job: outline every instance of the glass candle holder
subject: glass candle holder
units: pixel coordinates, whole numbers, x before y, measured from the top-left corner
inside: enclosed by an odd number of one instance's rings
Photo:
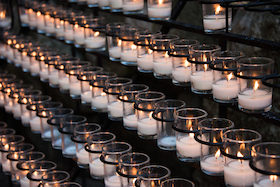
[[[101,126],[95,123],[87,123],[85,124],[79,125],[75,127],[74,132],[72,139],[73,142],[75,142],[76,150],[77,163],[79,167],[84,168],[88,168],[89,162],[89,154],[84,148],[85,144],[87,143],[87,139],[93,135],[91,134],[93,134],[101,130]]]
[[[98,17],[100,18],[95,18],[89,19],[88,18],[87,23],[85,26],[85,50],[90,52],[95,51],[105,51],[106,49],[106,35],[105,22],[103,17]]]
[[[109,10],[110,8],[109,0],[98,0],[98,7],[104,10]]]
[[[176,132],[176,148],[177,156],[180,161],[187,162],[192,162],[199,161],[201,154],[201,146],[194,138],[196,132],[198,132],[198,124],[199,122],[207,117],[207,112],[201,109],[197,108],[184,108],[176,111],[175,118],[175,122],[173,128]]]
[[[40,76],[40,80],[43,82],[48,82],[49,80],[49,70],[48,65],[49,64],[45,63],[47,58],[49,57],[47,56],[59,55],[58,51],[45,51],[47,52],[43,52],[41,56],[37,56],[36,58],[38,62],[39,60],[40,70],[39,74]]]
[[[167,100],[163,100],[156,103],[156,109],[152,115],[155,120],[156,120],[157,126],[157,144],[160,149],[165,150],[176,150],[176,139],[175,132],[172,127],[175,122],[175,114],[177,110],[185,107],[185,102],[180,100],[174,100],[171,99]]]
[[[124,14],[139,14],[143,13],[144,9],[144,1],[142,0],[138,0],[134,1],[130,0],[123,0],[122,5],[122,9]]]
[[[279,150],[280,146],[280,143],[276,142],[263,142],[265,143],[260,143],[253,146],[252,149],[252,157],[250,161],[250,166],[256,173],[256,179],[254,183],[254,186],[262,187],[271,186],[279,186],[280,184],[279,175],[280,173],[279,168],[280,154]]]
[[[185,86],[189,85],[191,72],[191,65],[188,61],[187,59],[189,56],[189,51],[192,46],[197,45],[200,43],[196,40],[191,40],[182,39],[171,42],[169,56],[173,57],[172,58],[172,62],[173,66],[172,71],[172,81],[174,85],[179,86]]]
[[[27,5],[28,7],[28,2],[26,1],[22,1],[24,2],[20,2],[19,11],[19,15],[21,23],[21,26],[24,27],[28,27],[28,21],[29,23],[28,16],[28,10]]]
[[[58,40],[64,40],[64,21],[63,17],[65,16],[65,12],[61,10],[59,10],[54,18],[55,26],[55,35]]]
[[[121,182],[122,186],[134,186],[134,182],[137,178],[137,173],[139,170],[141,168],[145,166],[149,165],[150,160],[149,156],[143,153],[138,153],[132,152],[134,153],[128,153],[121,156],[120,157],[118,162],[119,162],[117,169],[117,173],[121,176]]]
[[[137,133],[140,138],[147,139],[156,139],[157,137],[157,122],[152,117],[152,113],[155,111],[156,107],[156,102],[160,101],[165,99],[165,95],[163,93],[159,92],[151,91],[146,91],[148,92],[143,92],[136,95],[136,101],[134,107],[136,109],[137,121]]]
[[[56,169],[57,165],[53,162],[49,161],[37,161],[39,162],[35,162],[32,166],[29,167],[29,171],[26,176],[26,177],[21,178],[20,181],[21,186],[26,187],[30,186],[33,187],[37,186],[41,183],[41,179],[43,175],[44,175],[48,172],[53,170]]]
[[[190,50],[190,56],[188,60],[191,64],[192,62],[191,69],[191,78],[190,76],[191,84],[191,88],[192,92],[199,94],[211,94],[212,92],[213,74],[213,70],[209,68],[209,66],[212,61],[214,52],[220,51],[220,47],[215,45],[206,45],[205,44],[201,45],[193,46]]]
[[[79,183],[73,182],[62,182],[64,183],[56,184],[57,187],[82,187]]]
[[[237,66],[237,60],[241,58],[242,57],[242,53],[237,51],[225,51],[221,52],[215,52],[213,55],[213,62],[210,66],[210,68],[214,70],[213,72],[214,78],[213,76],[214,81],[212,85],[213,98],[216,102],[223,103],[232,103],[236,101],[237,99],[240,88],[240,85],[238,79],[234,75],[235,70],[236,72]]]
[[[36,46],[37,47],[32,47],[32,50],[29,51],[28,55],[30,58],[30,63],[29,70],[32,76],[39,76],[40,68],[39,62],[36,60],[36,56],[40,54],[39,53],[41,49],[40,47]]]
[[[17,144],[11,143],[13,144],[8,144],[8,149],[4,151],[5,150],[2,150],[4,154],[2,154],[2,171],[7,174],[7,173],[10,174],[11,172],[12,163],[11,162],[8,158],[8,154],[15,154],[12,156],[18,157],[19,154],[32,151],[33,149],[34,151],[34,146],[32,144],[26,143],[21,143]],[[14,167],[17,163],[17,161],[16,160],[14,163],[13,161]]]
[[[123,142],[114,142],[106,144],[102,148],[102,154],[100,158],[100,159],[104,165],[104,180],[105,186],[121,186],[121,177],[117,174],[116,169],[119,163],[119,160],[120,156],[121,156],[132,151],[132,146],[127,143]]]
[[[101,162],[100,158],[102,151],[102,147],[107,144],[110,143],[115,140],[116,136],[113,134],[109,132],[100,132],[92,134],[92,136],[88,138],[88,144],[85,145],[85,149],[89,154],[89,164],[90,174],[93,179],[102,179],[104,176],[104,166],[103,162]]]
[[[43,2],[38,4],[40,5],[39,6],[36,13],[36,22],[37,32],[41,34],[45,34],[45,25],[44,16],[44,12],[46,8],[46,4]]]
[[[117,77],[118,78],[114,78],[107,80],[106,85],[106,89],[105,87],[104,91],[107,95],[108,103],[107,107],[108,109],[108,118],[113,121],[121,121],[123,116],[123,104],[119,99],[118,101],[118,96],[121,92],[124,86],[128,85],[132,83],[132,79],[127,78],[123,78]]]
[[[90,8],[94,7],[98,7],[98,0],[87,0],[88,7]]]
[[[63,21],[64,27],[64,37],[65,43],[70,44],[72,44],[74,40],[74,26],[73,19],[69,17],[65,18],[64,19],[64,23]]]
[[[111,23],[106,25],[107,44],[107,46],[109,57],[111,61],[120,61],[121,55],[121,44],[122,42],[120,38],[120,34],[121,26],[125,23]]]
[[[82,48],[84,46],[85,42],[85,29],[84,25],[85,27],[86,17],[84,16],[78,16],[76,17],[75,18],[75,23],[73,28],[74,30],[74,44],[76,48]]]
[[[195,184],[193,182],[186,179],[180,178],[172,178],[170,179],[165,180],[161,183],[161,187],[171,187],[169,186],[176,187],[182,187],[180,186],[189,187],[195,187]]]
[[[134,43],[134,42],[136,38],[136,32],[139,30],[136,27],[128,25],[121,25],[120,30],[120,37],[122,41],[121,44],[121,54],[120,61],[121,59],[121,64],[129,66],[135,66],[137,63],[137,47]]]
[[[225,8],[220,6],[220,4],[209,2],[211,3],[203,4],[202,3],[203,19],[204,32],[209,33],[213,33],[219,31],[227,31],[231,30],[232,14],[232,9],[230,8]]]
[[[48,70],[48,74],[49,86],[54,88],[58,88],[59,86],[59,69],[58,71],[55,67],[60,60],[67,57],[69,58],[69,57],[65,55],[65,56],[58,55],[54,54],[56,55],[47,56],[45,60],[46,65],[47,63]]]
[[[109,2],[109,4],[111,12],[122,12],[123,2],[122,0],[108,0]]]
[[[172,8],[172,0],[148,0],[148,16],[150,20],[169,20],[171,16]]]
[[[255,172],[250,168],[249,163],[249,159],[251,158],[251,154],[252,146],[260,142],[262,138],[258,132],[252,130],[246,129],[233,129],[227,131],[223,133],[223,144],[221,149],[221,153],[225,156],[224,175],[225,185],[236,186],[252,186],[255,180]]]
[[[174,41],[180,38],[177,37],[179,36],[173,35],[168,35],[162,34],[164,35],[157,34],[159,35],[153,35],[151,41],[151,48],[153,51],[153,66],[154,76],[159,79],[169,79],[172,73],[172,59],[169,57],[168,52],[170,49],[170,42]]]
[[[272,88],[266,86],[262,84],[260,80],[265,76],[273,73],[274,62],[272,59],[261,57],[254,57],[250,58],[244,58],[240,59],[237,63],[237,74],[236,76],[240,78],[240,91],[238,95],[238,106],[240,110],[245,112],[252,113],[257,113],[266,112],[270,110],[272,105]]]
[[[47,11],[44,16],[45,26],[46,36],[55,36],[55,31],[56,33],[55,26],[55,18],[52,16],[55,14],[53,14],[55,10],[54,10],[55,8],[54,7],[50,7]]]
[[[107,81],[108,80],[116,77],[116,74],[111,72],[99,72],[101,73],[97,73],[94,79],[94,80],[91,81],[92,91],[92,96],[91,107],[93,111],[100,112],[107,112],[107,107],[108,103],[107,94],[102,90],[105,88],[105,84]]]
[[[70,115],[74,113],[73,109],[67,108],[59,108],[52,112],[52,117],[47,120],[47,122],[51,131],[51,136],[52,146],[54,149],[58,149],[61,150],[61,141],[62,143],[61,135],[58,129],[61,125],[65,116]]]
[[[33,162],[39,161],[43,159],[44,159],[45,155],[43,153],[39,152],[36,152],[33,151],[29,152],[25,152],[21,153],[19,152],[13,153],[15,152],[7,154],[7,159],[10,161],[11,165],[11,178],[12,182],[17,184],[18,183],[20,182],[20,176],[18,175],[20,171],[18,170],[17,165],[18,164],[23,161],[27,164],[31,164]]]
[[[203,120],[199,122],[199,132],[195,134],[195,140],[201,144],[201,153],[200,162],[201,170],[208,175],[213,176],[221,176],[223,175],[224,165],[224,158],[221,154],[220,147],[222,144],[222,134],[226,131],[233,128],[235,124],[231,121],[227,119],[221,118],[209,118]]]
[[[102,67],[94,66],[88,66],[90,67],[85,67],[81,70],[79,75],[78,76],[78,80],[80,81],[81,85],[81,100],[82,104],[84,104],[91,105],[92,95],[92,88],[90,85],[90,81],[93,80],[97,73],[98,73],[104,70],[103,69]]]
[[[55,185],[62,183],[66,181],[68,181],[68,180],[70,177],[69,173],[65,171],[55,170],[51,171],[50,171],[43,175],[41,179],[41,183],[43,187],[53,186],[57,186]]]
[[[83,116],[75,115],[68,115],[64,117],[60,127],[59,130],[60,134],[61,132],[62,143],[61,141],[62,149],[62,153],[64,157],[69,158],[74,158],[76,155],[76,149],[75,144],[71,139],[71,137],[74,131],[74,128],[78,125],[83,124],[86,122],[87,118]]]
[[[133,84],[125,86],[124,86],[122,91],[118,98],[119,100],[123,102],[123,127],[129,130],[136,130],[137,128],[137,118],[134,107],[134,104],[136,100],[136,98],[135,98],[137,94],[143,92],[148,91],[149,87],[143,84]]]
[[[158,165],[150,165],[148,166],[142,167],[137,173],[138,177],[136,183],[139,186],[161,186],[161,183],[170,177],[171,173],[171,171],[166,167]]]

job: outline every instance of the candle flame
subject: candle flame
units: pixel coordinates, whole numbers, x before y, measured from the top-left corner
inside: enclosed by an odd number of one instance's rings
[[[5,11],[1,11],[0,14],[0,19],[2,19],[6,18],[6,12]]]
[[[148,54],[152,54],[153,50],[149,49],[148,50]]]
[[[165,56],[165,58],[169,58],[168,52],[166,51],[164,58]]]
[[[47,115],[47,114],[44,110],[42,113],[42,116],[46,117]]]
[[[12,44],[12,42],[9,38],[9,40],[7,40],[7,44],[10,45]]]
[[[23,98],[22,103],[26,104],[27,103],[27,99],[25,98]]]
[[[220,10],[221,12],[221,7],[222,6],[218,5],[215,10],[215,13],[216,15],[219,14]]]
[[[187,124],[187,128],[192,130],[192,121],[190,120],[188,120]]]
[[[20,48],[20,46],[21,45],[17,44],[15,46],[16,49]]]
[[[163,0],[159,0],[158,2],[160,6],[161,5],[163,4]]]
[[[41,14],[41,12],[37,12],[37,16],[40,16]]]
[[[103,92],[102,91],[101,96],[106,96],[106,94],[107,93]]]
[[[152,117],[153,112],[150,112],[149,114],[149,118],[151,121]]]
[[[245,150],[245,144],[243,142],[240,146],[241,151],[242,150]]]
[[[213,143],[217,143],[217,141],[215,137],[213,137]]]
[[[269,177],[272,182],[274,183],[278,178],[276,175],[270,175],[270,177]]]
[[[41,61],[44,61],[45,59],[44,55],[43,57],[42,55],[40,58]]]
[[[237,156],[238,157],[244,157],[242,153],[238,151]]]
[[[204,71],[207,71],[208,68],[208,64],[204,64],[203,68],[204,66]]]
[[[202,61],[205,62],[207,62],[207,58],[205,52],[202,57]]]
[[[232,79],[233,75],[233,73],[230,73],[227,77],[227,79],[228,81]]]
[[[218,159],[219,158],[221,153],[219,148],[218,150],[215,154],[215,158]]]
[[[186,67],[190,66],[190,64],[187,59],[184,61],[184,66]]]
[[[87,78],[88,77],[84,76],[83,75],[82,80],[86,80]]]
[[[259,84],[258,81],[255,81],[253,89],[255,91],[259,88]]]
[[[36,56],[37,54],[34,50],[31,54],[31,56]]]
[[[4,147],[5,150],[8,150],[9,148],[9,144],[6,144]]]
[[[96,37],[100,35],[100,32],[95,32],[94,35],[94,37]]]
[[[118,44],[117,44],[120,48],[122,41],[120,40],[118,40]]]
[[[77,29],[78,29],[79,25],[77,23],[73,26]]]
[[[131,49],[134,50],[138,47],[137,46],[133,44],[132,46],[131,44]]]
[[[229,153],[229,151],[227,147],[225,151],[228,155]]]
[[[194,133],[189,133],[189,136],[192,138],[194,138]],[[193,128],[191,126],[189,130],[192,131],[193,131]]]

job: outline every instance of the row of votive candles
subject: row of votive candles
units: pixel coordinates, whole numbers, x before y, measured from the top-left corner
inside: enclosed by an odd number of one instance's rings
[[[193,92],[199,94],[209,94],[213,93],[214,100],[221,103],[232,103],[238,101],[239,109],[246,112],[256,113],[270,110],[272,103],[272,89],[262,84],[260,78],[273,73],[274,69],[274,61],[268,58],[260,57],[244,58],[241,52],[233,51],[220,51],[220,47],[213,45],[198,45],[198,42],[194,40],[175,40],[176,36],[161,35],[157,35],[152,38],[152,43],[160,44],[160,40],[165,41],[169,38],[173,38],[169,43],[171,50],[168,56],[166,51],[154,51],[153,54],[146,54],[138,60],[138,66],[143,68],[149,66],[153,69],[155,77],[160,78],[167,78],[172,77],[174,85],[184,86],[190,83]],[[71,59],[66,55],[62,56],[57,52],[37,46],[28,41],[23,41],[14,37],[10,37],[2,48],[1,55],[15,62],[18,66],[22,66],[25,71],[29,71],[34,75],[40,74],[41,80],[48,80],[52,86],[60,85],[62,90],[70,90],[70,95],[82,95],[82,99],[87,103],[90,102],[89,97],[89,83],[92,78],[88,76],[83,84],[84,89],[76,88],[79,85],[77,80],[70,79],[73,83],[69,85],[68,77],[58,72],[58,70],[65,70],[68,61],[78,61],[75,58]],[[129,55],[134,54],[129,51],[125,51],[121,54]],[[101,70],[100,68],[90,69],[96,72]],[[89,65],[85,62],[79,65],[81,66]],[[79,75],[78,69],[73,75]],[[140,45],[138,52],[143,50]],[[60,58],[60,64],[56,63]],[[70,70],[73,67],[68,65]],[[68,74],[75,71],[68,71]],[[113,77],[112,73],[108,78]],[[267,71],[262,71],[263,67]],[[84,71],[91,71],[89,69]]]

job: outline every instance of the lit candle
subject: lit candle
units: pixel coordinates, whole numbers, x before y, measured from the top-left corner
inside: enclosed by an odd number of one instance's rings
[[[134,114],[130,114],[132,115],[125,116],[123,119],[123,125],[126,127],[136,129],[137,127],[137,116]]]
[[[255,80],[253,89],[247,89],[244,91],[240,91],[242,92],[238,94],[238,103],[242,108],[250,110],[261,110],[271,105],[272,101],[272,93],[266,90],[259,89],[259,84],[257,80],[256,82]]]
[[[227,101],[232,99],[237,98],[239,91],[239,84],[237,80],[231,80],[233,76],[233,73],[229,73],[231,74],[227,75],[227,80],[220,80],[214,83],[213,83],[212,87],[213,91],[213,97],[220,100],[224,100]]]
[[[70,89],[69,87],[70,91],[70,95],[81,95],[81,86],[80,82],[75,82],[73,83],[74,82],[70,83]]]
[[[158,0],[158,4],[150,5],[148,7],[148,14],[149,18],[169,18],[171,14],[172,8],[172,4],[170,2],[166,3],[162,2],[165,0]]]
[[[207,71],[208,67],[208,64],[204,64],[204,71],[197,71],[192,73],[191,75],[191,79],[192,87],[196,90],[202,91],[211,90],[212,88],[213,76],[213,72],[211,71]]]
[[[30,125],[32,132],[35,132],[40,133],[41,131],[41,122],[40,118],[36,116],[35,118],[34,116],[34,118],[30,120]]]
[[[98,156],[97,158],[92,160],[89,164],[90,170],[91,175],[99,177],[104,177],[104,165],[99,158]]]
[[[189,82],[190,80],[191,72],[190,63],[186,60],[185,59],[185,63],[182,65],[175,67],[172,72],[172,76],[175,81],[182,82]]]
[[[201,147],[200,143],[197,142],[194,138],[194,133],[189,133],[188,136],[178,137],[176,141],[176,149],[178,153],[184,157],[194,158],[199,157],[200,157],[201,153]],[[191,123],[190,119],[189,122]],[[192,129],[193,128],[189,129],[192,130]]]
[[[160,58],[156,58],[154,62],[153,63],[153,68],[155,73],[162,75],[168,75],[172,74],[172,60],[173,59],[169,58],[168,52],[166,52],[164,56],[165,57]]]
[[[79,163],[84,164],[89,164],[89,153],[83,148],[81,149],[77,152],[76,153],[77,158]]]
[[[99,96],[93,97],[92,102],[91,101],[92,108],[101,109],[107,109],[108,102],[106,93],[101,93],[101,95]]]
[[[152,112],[150,113],[148,118],[145,118],[138,120],[137,129],[138,134],[141,135],[157,135],[157,126],[156,119],[155,121],[152,117]]]
[[[83,45],[85,42],[84,28],[79,26],[78,24],[75,24],[74,29],[75,33],[74,31],[74,37],[75,43],[79,45]]]
[[[278,176],[274,175],[269,175],[271,176],[262,178],[256,182],[254,183],[254,187],[279,187],[280,185],[280,181]]]
[[[65,76],[67,77],[60,78],[59,81],[59,87],[64,90],[69,90],[70,86],[69,77]]]
[[[121,9],[123,4],[122,1],[123,0],[109,0],[110,6],[112,9]]]
[[[134,1],[128,1],[123,4],[122,8],[124,12],[134,11],[143,10],[144,6],[144,2],[145,1],[141,0],[136,1],[138,0]]]
[[[220,155],[221,153],[219,148],[215,154],[216,155],[209,155],[205,158],[201,159],[200,163],[201,167],[201,169],[205,171],[207,174],[207,172],[212,173],[217,173],[215,174],[223,173],[224,167],[224,158]]]
[[[139,68],[143,70],[148,71],[153,70],[153,57],[152,52],[153,52],[150,48],[148,51],[148,54],[141,55],[141,56],[137,58],[137,63]]]
[[[44,16],[40,13],[42,12],[37,12],[37,28],[43,31],[45,30],[45,25]]]
[[[123,103],[119,101],[115,101],[117,102],[113,102],[109,104],[108,104],[107,108],[108,106],[108,112],[111,116],[112,117],[119,118],[117,117],[122,117],[123,115]]]
[[[50,84],[54,85],[58,85],[59,83],[59,75],[58,71],[54,70],[50,72],[49,73],[49,80]]]
[[[113,58],[120,58],[121,56],[121,40],[118,40],[118,42],[117,46],[109,48],[109,56]]]
[[[89,91],[84,92],[81,94],[81,98],[82,102],[87,103],[91,103],[92,97],[92,91],[91,90]]]
[[[137,60],[137,46],[133,44],[130,47],[130,49],[123,50],[121,53],[121,61],[132,62],[136,62]]]
[[[250,168],[248,160],[243,160],[237,159],[239,160],[233,160],[224,166],[224,174],[225,182],[227,185],[234,186],[252,186],[255,180],[255,172]],[[239,151],[237,154],[238,157],[243,157],[243,156]]]
[[[85,44],[86,48],[94,49],[103,48],[105,45],[106,40],[105,37],[100,36],[100,32],[96,32],[95,31],[94,36],[90,37],[87,37],[85,40]]]

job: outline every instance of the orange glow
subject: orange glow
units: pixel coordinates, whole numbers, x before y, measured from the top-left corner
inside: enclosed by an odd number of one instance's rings
[[[227,77],[227,79],[228,81],[232,79],[233,75],[233,73],[230,73]]]
[[[270,177],[269,177],[272,182],[274,183],[278,178],[276,175],[270,175]]]
[[[106,96],[106,94],[107,93],[103,92],[102,91],[101,96]]]
[[[94,37],[96,37],[100,35],[100,32],[95,32],[94,35]]]
[[[163,0],[159,0],[158,2],[160,6],[161,5],[163,4]]]
[[[189,136],[192,138],[194,138],[194,133],[189,133]],[[191,126],[189,130],[192,131],[193,131],[193,128]]]
[[[219,148],[218,150],[215,154],[215,158],[218,159],[219,158],[221,153]]]
[[[169,58],[168,52],[166,52],[164,57],[167,58]]]
[[[133,44],[132,46],[131,44],[131,49],[134,50],[138,49],[137,48],[137,46]]]
[[[148,54],[152,54],[153,50],[149,49],[148,50]]]
[[[255,81],[253,89],[255,91],[259,88],[259,84],[258,81]]]
[[[207,62],[207,58],[205,54],[205,52],[202,57],[202,61],[205,62]]]
[[[123,41],[119,40],[118,39],[118,44],[116,44],[120,47],[121,46],[121,42]]]
[[[240,152],[238,152],[237,155],[237,157],[244,157],[244,155]]]
[[[204,67],[204,71],[207,71],[208,67],[208,64],[204,64],[203,69]]]
[[[220,10],[221,12],[221,7],[222,6],[218,5],[215,10],[215,13],[216,15],[219,14]]]
[[[37,16],[40,16],[41,14],[41,12],[37,12]]]
[[[191,66],[190,65],[190,62],[189,64],[188,60],[185,60],[184,62],[184,66],[187,67]]]

